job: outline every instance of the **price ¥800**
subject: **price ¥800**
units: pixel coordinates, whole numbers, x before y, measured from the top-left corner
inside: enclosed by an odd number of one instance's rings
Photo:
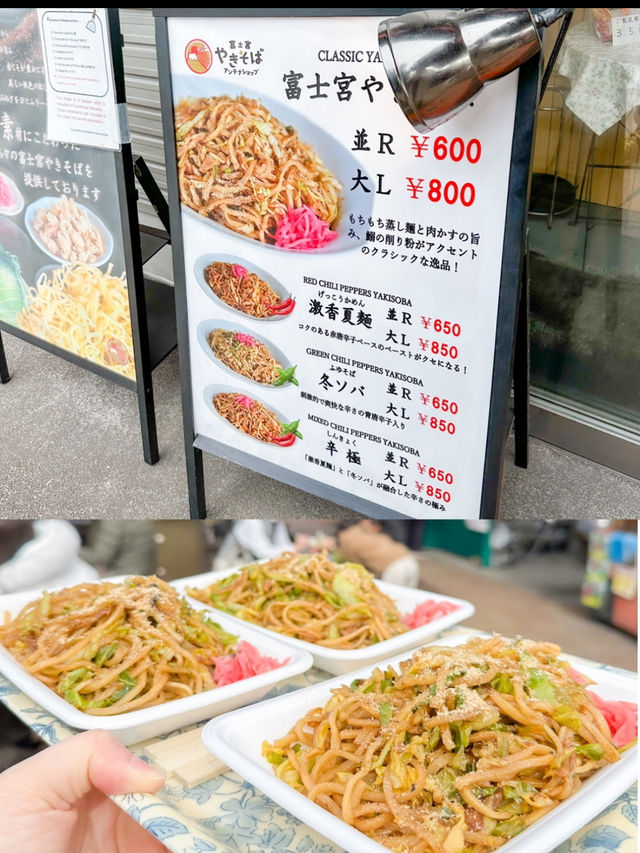
[[[476,198],[476,191],[474,185],[468,182],[460,185],[455,181],[443,181],[437,178],[432,178],[425,184],[426,179],[407,177],[407,191],[412,199],[417,200],[426,193],[427,200],[433,203],[445,202],[446,204],[453,205],[459,203],[466,207],[472,206]]]

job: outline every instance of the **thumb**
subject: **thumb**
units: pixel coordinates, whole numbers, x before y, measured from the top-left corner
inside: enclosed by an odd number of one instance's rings
[[[45,801],[51,809],[67,809],[78,801],[93,788],[107,794],[144,793],[155,793],[162,785],[165,779],[160,771],[137,758],[112,735],[101,730],[78,734],[27,759],[5,771],[5,781],[16,787],[31,789],[33,800]]]

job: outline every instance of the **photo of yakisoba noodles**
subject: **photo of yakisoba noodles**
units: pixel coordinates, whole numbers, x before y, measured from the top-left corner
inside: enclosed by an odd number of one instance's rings
[[[252,317],[266,318],[289,315],[295,307],[295,301],[289,297],[284,301],[263,278],[239,264],[218,261],[214,261],[205,268],[204,277],[206,282],[216,296],[227,305]]]
[[[135,370],[131,324],[126,275],[114,276],[110,265],[105,273],[95,266],[80,263],[61,266],[39,276],[35,287],[29,289],[26,305],[17,317],[17,325],[22,329],[53,344],[90,361],[107,367],[129,378],[135,379]]]
[[[303,438],[298,429],[299,425],[299,420],[289,423],[282,423],[274,413],[257,400],[243,394],[234,392],[220,392],[215,395],[212,402],[215,410],[233,426],[248,435],[264,442],[286,447],[294,445],[296,438]]]
[[[295,376],[295,367],[284,368],[282,364],[274,357],[266,345],[247,333],[216,328],[210,332],[207,339],[213,353],[220,361],[235,372],[261,384],[279,387],[289,382],[298,385],[298,381]]]
[[[311,145],[301,140],[295,127],[284,124],[257,100],[242,96],[232,97],[223,95],[209,98],[187,98],[180,100],[175,109],[175,118],[180,194],[182,202],[198,213],[237,233],[261,242],[291,249],[304,250],[322,248],[338,236],[332,229],[339,221],[341,187],[337,179],[324,165]]]
[[[7,615],[4,625],[0,624],[0,643],[31,675],[79,710],[95,716],[112,716],[199,694],[281,666],[284,662],[262,655],[257,648],[226,631],[204,611],[194,609],[171,585],[156,576],[130,576],[122,582],[83,583],[38,595],[11,619]]]
[[[263,753],[278,778],[394,853],[490,853],[506,844],[574,794],[589,777],[620,759],[621,751],[612,741],[612,733],[592,694],[559,656],[560,648],[551,643],[518,639],[511,641],[498,635],[488,638],[475,638],[458,647],[426,646],[398,665],[376,668],[370,675],[336,687],[323,707],[314,707],[287,732],[263,746]]]

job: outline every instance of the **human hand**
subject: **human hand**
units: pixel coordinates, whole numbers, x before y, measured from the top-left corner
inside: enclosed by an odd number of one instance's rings
[[[24,853],[105,853],[167,853],[166,848],[109,798],[108,794],[141,793],[154,793],[162,786],[164,779],[160,772],[137,758],[107,732],[97,730],[76,735],[9,768],[0,775],[0,811],[2,815],[2,838],[8,843],[6,848]]]

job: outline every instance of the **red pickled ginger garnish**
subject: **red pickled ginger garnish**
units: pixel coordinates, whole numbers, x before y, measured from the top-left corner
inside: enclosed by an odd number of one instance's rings
[[[403,619],[404,624],[411,629],[413,629],[429,623],[458,609],[459,605],[450,601],[442,600],[438,601],[434,600],[427,600],[416,606],[416,607],[410,614],[406,615]]]
[[[633,703],[621,700],[605,700],[591,690],[587,691],[605,719],[611,732],[611,739],[614,745],[619,748],[624,746],[634,740],[637,736],[638,720],[638,707]]]
[[[254,404],[254,400],[251,398],[245,395],[238,394],[236,397],[236,401],[239,405],[249,409],[253,408]]]
[[[624,746],[632,741],[637,737],[638,719],[638,708],[636,704],[622,700],[608,700],[601,697],[591,689],[586,691],[602,714],[610,730],[612,743],[619,748]],[[573,681],[579,684],[589,684],[590,680],[570,666],[568,672]]]
[[[248,270],[243,266],[239,264],[232,264],[232,272],[234,276],[239,279],[242,279],[248,275]]]
[[[10,186],[4,177],[0,175],[0,208],[7,208],[13,206],[15,198]]]
[[[280,661],[274,658],[261,655],[255,647],[246,641],[240,641],[234,654],[214,658],[213,662],[214,672],[214,678],[218,686],[223,686],[265,672],[269,672],[286,664],[291,660],[290,658]]]
[[[235,340],[246,345],[254,347],[259,345],[259,343],[256,339],[251,336],[247,334],[238,332],[234,334]]]
[[[275,244],[279,247],[294,250],[311,250],[324,247],[338,237],[337,232],[331,230],[328,223],[320,219],[312,208],[306,204],[298,208],[289,208],[278,224],[275,236]]]

